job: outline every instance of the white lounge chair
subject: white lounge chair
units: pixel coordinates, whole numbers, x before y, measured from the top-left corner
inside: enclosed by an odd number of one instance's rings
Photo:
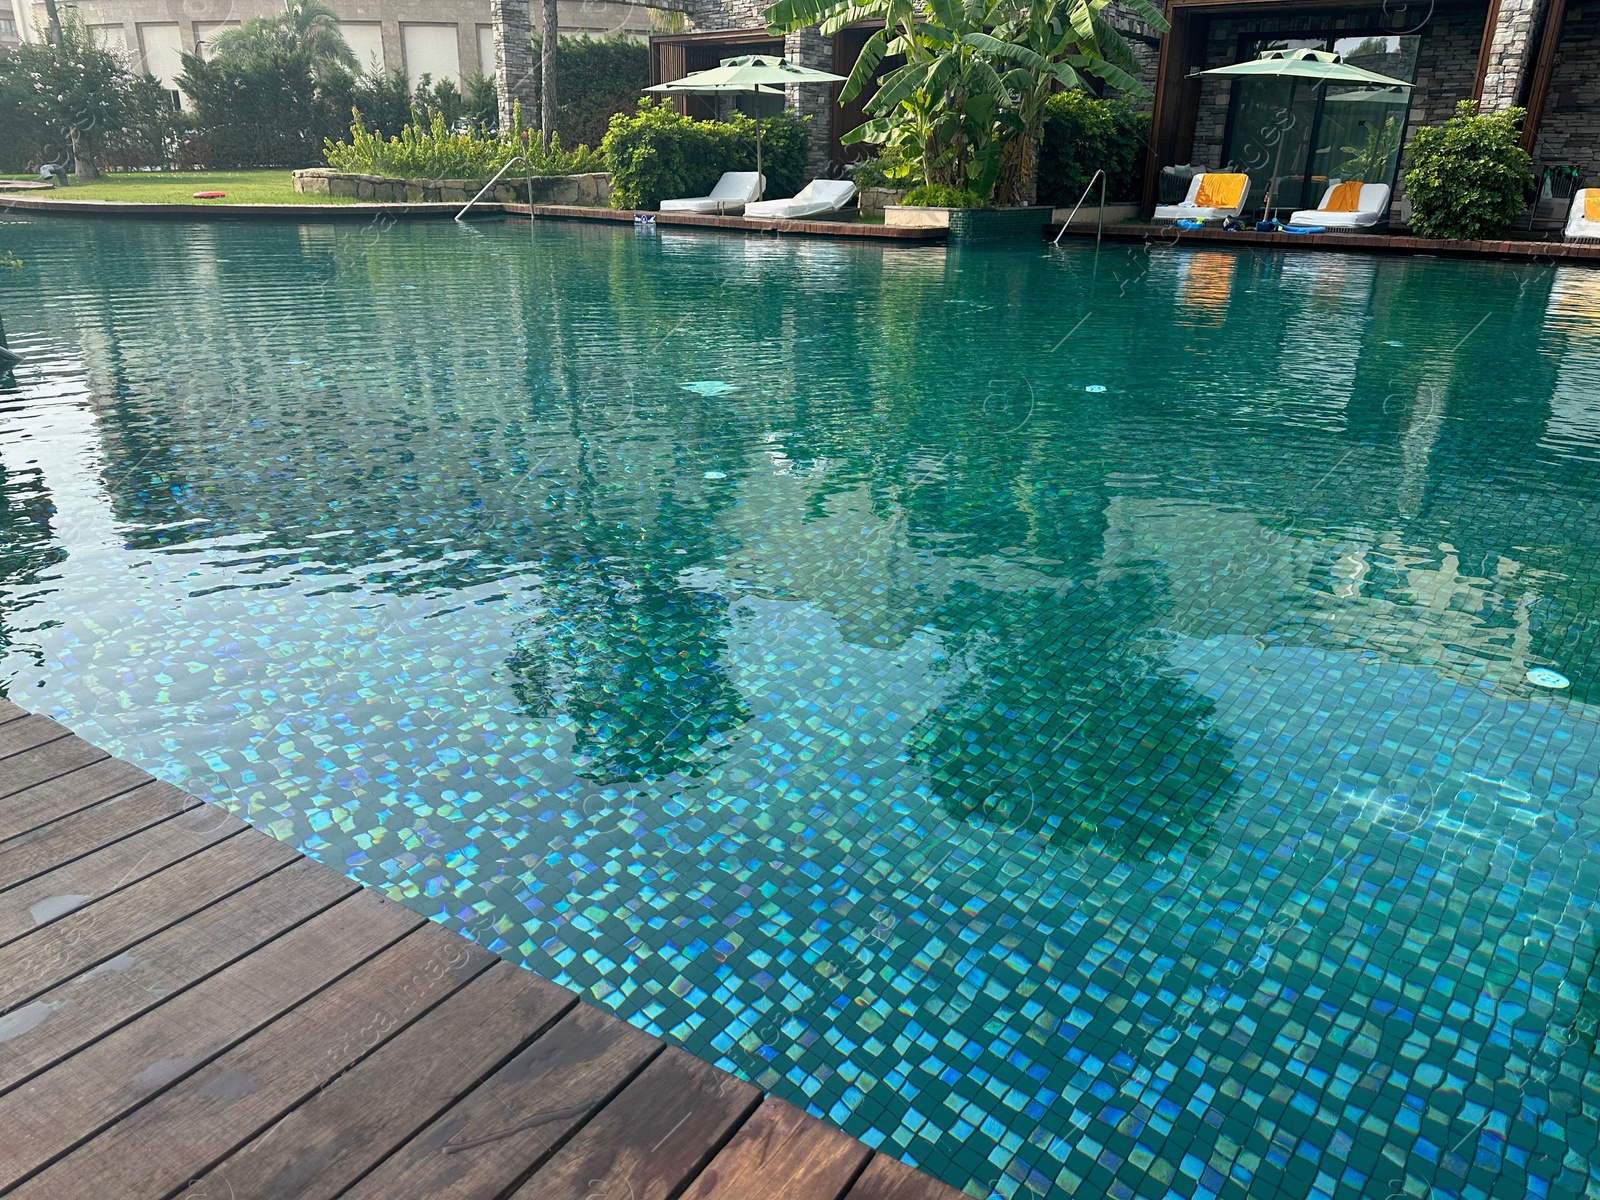
[[[1302,226],[1320,226],[1332,229],[1355,229],[1372,227],[1387,219],[1391,193],[1388,185],[1367,183],[1361,185],[1357,207],[1352,211],[1330,211],[1327,206],[1331,203],[1340,181],[1330,179],[1328,188],[1318,209],[1294,211],[1287,224]]]
[[[854,198],[857,190],[855,184],[846,180],[817,179],[809,183],[791,199],[762,201],[746,205],[744,215],[750,217],[785,219],[798,219],[838,211]]]
[[[1178,220],[1183,219],[1203,221],[1239,216],[1245,206],[1250,190],[1248,177],[1243,177],[1242,185],[1237,183],[1239,176],[1229,173],[1210,172],[1193,176],[1187,195],[1181,203],[1174,205],[1158,205],[1154,211],[1154,220]],[[1203,206],[1198,203],[1206,179],[1211,179],[1214,187],[1231,183],[1238,187],[1237,203],[1230,207],[1212,206]]]
[[[1572,200],[1564,232],[1565,240],[1600,240],[1600,221],[1588,219],[1586,205],[1587,198],[1593,194],[1600,205],[1600,189],[1584,188],[1577,191]]]
[[[708,196],[661,200],[660,212],[734,215],[742,212],[749,202],[756,200],[765,181],[755,172],[727,172],[722,175]]]

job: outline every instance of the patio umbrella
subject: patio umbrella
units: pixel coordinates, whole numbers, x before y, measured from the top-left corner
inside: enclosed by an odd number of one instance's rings
[[[676,80],[646,88],[647,92],[677,94],[783,94],[784,87],[802,84],[844,82],[846,77],[790,63],[786,58],[761,55],[747,55],[722,60],[718,67],[692,73]],[[764,180],[761,176],[762,159],[761,150],[762,120],[757,118],[757,154],[758,200],[764,191]]]
[[[1287,109],[1292,109],[1295,92],[1301,81],[1308,81],[1312,86],[1320,89],[1331,84],[1368,84],[1388,88],[1410,89],[1413,85],[1405,81],[1342,63],[1336,53],[1308,48],[1267,50],[1253,60],[1193,73],[1199,75],[1239,78],[1287,78],[1291,82]],[[1264,206],[1266,219],[1270,220],[1285,138],[1280,134],[1274,169]]]

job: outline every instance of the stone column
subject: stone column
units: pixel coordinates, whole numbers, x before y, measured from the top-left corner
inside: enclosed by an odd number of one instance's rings
[[[531,0],[490,0],[490,12],[494,30],[495,78],[501,127],[510,127],[513,103],[520,99],[524,124],[537,128],[540,115],[534,105],[536,66],[533,59],[531,33]]]
[[[1546,0],[1501,0],[1491,44],[1479,107],[1482,112],[1501,111],[1516,105],[1537,50],[1536,35],[1540,17],[1546,5]]]
[[[832,107],[833,89],[831,85],[814,84],[801,87],[787,87],[787,107],[798,114],[811,116],[806,174],[808,179],[829,177],[832,152]],[[785,36],[785,57],[798,65],[829,71],[833,70],[833,51],[831,38],[823,37],[814,26]]]

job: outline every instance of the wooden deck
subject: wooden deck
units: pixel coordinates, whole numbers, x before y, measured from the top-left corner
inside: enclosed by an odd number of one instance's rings
[[[523,1200],[954,1200],[960,1195],[752,1086],[642,1032],[292,850],[227,813],[100,751],[56,723],[0,700],[0,1169],[0,1194],[24,1198],[361,1199],[512,1197]]]
[[[868,240],[921,244],[941,243],[947,240],[949,230],[942,228],[893,227],[857,220],[852,216],[836,220],[819,219],[785,220],[685,213],[647,213],[653,216],[657,227],[695,227],[708,229]],[[536,205],[530,210],[536,218],[634,224],[634,210],[555,205]],[[527,215],[531,208],[525,204],[509,203],[500,206],[505,213]]]
[[[1522,261],[1547,264],[1564,263],[1600,266],[1600,243],[1533,239],[1437,240],[1412,236],[1354,232],[1305,235],[1257,232],[1253,230],[1230,232],[1215,226],[1197,230],[1180,229],[1170,223],[1127,222],[1104,226],[1103,237],[1109,241],[1183,245],[1219,245],[1245,249],[1266,248],[1314,251],[1355,252]],[[1067,238],[1094,238],[1095,225],[1074,223],[1067,229]],[[1046,236],[1054,239],[1061,226],[1046,226]]]

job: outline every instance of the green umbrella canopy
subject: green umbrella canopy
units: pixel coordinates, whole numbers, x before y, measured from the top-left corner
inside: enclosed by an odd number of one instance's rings
[[[785,58],[761,55],[747,55],[722,60],[718,67],[693,73],[679,79],[647,88],[651,92],[686,93],[758,92],[797,84],[843,82],[846,77],[794,64]]]
[[[1339,61],[1337,55],[1331,52],[1306,48],[1288,49],[1267,50],[1253,60],[1198,72],[1199,75],[1232,77],[1281,78],[1310,81],[1316,84],[1362,83],[1390,87],[1412,88],[1412,83],[1355,67]]]

